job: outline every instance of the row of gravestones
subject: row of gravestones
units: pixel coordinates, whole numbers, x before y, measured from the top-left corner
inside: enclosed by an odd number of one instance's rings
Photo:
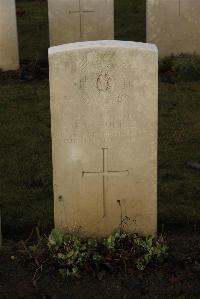
[[[51,105],[52,142],[54,189],[55,227],[73,230],[81,228],[89,234],[101,235],[110,233],[116,227],[123,225],[129,230],[147,234],[155,234],[157,229],[157,139],[158,117],[158,52],[156,46],[149,44],[109,40],[78,42],[65,44],[68,40],[63,40],[64,45],[49,48],[49,58]],[[105,16],[108,12],[113,16],[113,1],[85,1],[81,7],[81,0],[77,9],[74,1],[54,1],[49,0],[51,44],[54,44],[57,32],[59,36],[65,33],[65,26],[60,30],[61,24],[65,19],[65,2],[69,3],[67,15],[68,23],[67,32],[69,41],[93,37],[97,39],[96,33],[102,34],[106,33],[105,37],[113,36],[113,17]],[[150,22],[154,24],[160,3],[165,4],[168,0],[149,0]],[[156,30],[161,30],[162,26],[157,23]],[[62,8],[58,11],[58,3],[62,3]],[[14,3],[13,0],[6,0],[6,3]],[[97,8],[99,12],[93,17]],[[103,14],[104,20],[100,22]],[[11,36],[6,36],[12,41]],[[82,17],[86,14],[87,18]]]
[[[176,54],[181,53],[200,53],[200,0],[147,0],[147,42],[157,44],[160,57],[166,56],[172,53]],[[57,0],[48,0],[49,21],[50,35],[50,46],[81,41],[94,40],[112,40],[114,37],[114,7],[113,0]],[[19,60],[17,30],[15,8],[15,0],[0,0],[0,69],[5,70],[14,70],[19,68]]]

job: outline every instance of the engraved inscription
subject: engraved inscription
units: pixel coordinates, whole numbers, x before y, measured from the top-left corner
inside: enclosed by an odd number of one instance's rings
[[[74,85],[75,85],[77,89],[82,90],[84,90],[86,86],[87,78],[86,76],[85,76],[81,78],[75,82],[74,81]]]
[[[80,100],[83,104],[90,105],[96,105],[102,108],[107,110],[112,109],[112,105],[118,105],[123,104],[128,102],[133,89],[138,82],[134,83],[131,79],[124,77],[124,71],[123,66],[127,66],[126,65],[125,61],[122,65],[121,61],[116,67],[110,60],[104,52],[100,54],[95,56],[87,53],[80,58],[76,65],[76,71],[80,71],[79,72],[81,76],[80,79],[75,79],[74,83],[73,83],[80,92]],[[113,58],[113,52],[111,51],[108,56]],[[91,73],[90,67],[92,63],[93,70]],[[115,71],[115,67],[119,68],[118,72]]]
[[[113,103],[123,103],[127,101],[128,99],[128,95],[126,94],[120,94],[117,98],[113,100]]]
[[[87,80],[87,78],[85,75],[84,77],[80,79],[79,84],[79,88],[81,89],[85,89],[86,84]]]
[[[127,114],[125,119],[120,119],[112,117],[105,122],[105,127],[103,131],[96,130],[89,124],[86,122],[81,122],[78,118],[74,120],[73,125],[70,130],[66,130],[63,132],[56,135],[53,134],[54,139],[60,138],[64,139],[65,143],[74,144],[95,144],[100,145],[104,144],[105,145],[113,141],[118,139],[122,142],[126,142],[127,144],[131,144],[135,142],[136,138],[144,132],[138,129],[137,124],[132,115]]]
[[[128,81],[124,79],[123,84],[123,89],[127,89],[132,88],[134,87],[133,82],[129,80],[130,81]]]
[[[83,56],[80,62],[79,61],[79,66],[82,72],[83,71],[88,67],[88,63],[89,64],[87,59],[86,56]]]
[[[104,71],[102,72],[98,75],[98,76],[96,84],[97,88],[97,90],[101,92],[105,92],[111,89],[112,81],[113,81],[109,73],[105,71]]]

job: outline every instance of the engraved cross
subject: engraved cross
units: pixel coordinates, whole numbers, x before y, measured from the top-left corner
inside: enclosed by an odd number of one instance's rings
[[[181,1],[183,0],[179,0],[179,16],[181,16]]]
[[[92,13],[96,11],[92,10],[82,10],[81,4],[81,0],[79,0],[78,5],[79,5],[78,10],[73,11],[69,11],[69,14],[79,14],[80,31],[80,38],[84,37],[83,36],[82,23],[82,17],[84,13]]]
[[[103,160],[102,167],[102,171],[93,172],[83,171],[82,173],[82,177],[93,176],[95,176],[102,177],[103,183],[102,181],[103,187],[103,217],[106,217],[106,178],[112,176],[128,176],[129,174],[129,170],[109,170],[108,167],[108,158],[107,154],[108,148],[102,148]]]

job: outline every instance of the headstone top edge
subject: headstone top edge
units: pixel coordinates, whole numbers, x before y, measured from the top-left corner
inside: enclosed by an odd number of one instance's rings
[[[72,43],[51,47],[50,47],[48,51],[49,55],[51,55],[68,51],[75,50],[85,49],[94,48],[125,48],[147,50],[152,51],[156,53],[158,52],[157,46],[153,44],[147,43],[129,41],[111,40],[103,40],[99,41],[89,41]]]

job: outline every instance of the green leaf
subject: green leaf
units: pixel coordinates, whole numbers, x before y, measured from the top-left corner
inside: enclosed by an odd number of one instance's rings
[[[74,254],[75,253],[74,250],[72,250],[67,254],[67,258],[70,259]]]
[[[49,247],[59,247],[63,244],[63,240],[64,236],[63,232],[60,231],[56,229],[53,229],[50,235],[49,234],[48,243]]]
[[[65,255],[62,253],[58,253],[58,259],[66,260],[64,259],[66,259],[66,255]]]

